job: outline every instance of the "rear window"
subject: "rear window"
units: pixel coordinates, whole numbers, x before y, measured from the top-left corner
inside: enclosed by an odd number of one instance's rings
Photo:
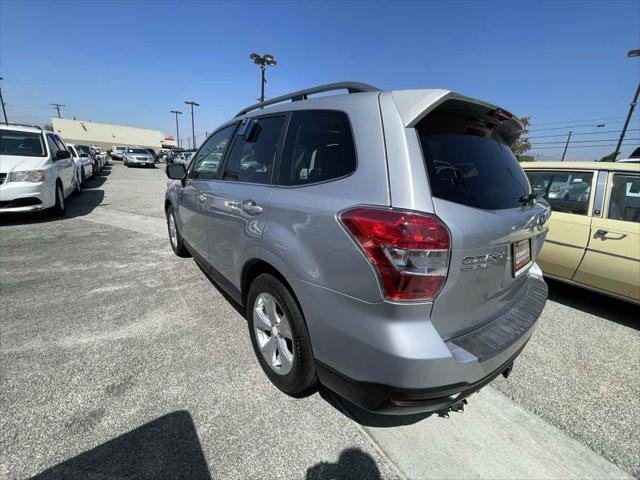
[[[149,152],[145,149],[129,148],[131,149],[128,149],[127,153],[142,154],[149,154]]]
[[[32,156],[42,157],[46,156],[46,150],[43,143],[42,135],[38,133],[8,130],[1,129],[0,132],[0,154],[5,155],[25,156],[34,157]]]
[[[338,111],[313,110],[293,112],[288,128],[279,175],[279,184],[290,186],[327,181],[345,176],[356,170],[356,153],[349,121],[346,114]]]
[[[417,126],[419,136],[433,196],[452,202],[482,209],[493,210],[512,208],[521,206],[520,198],[530,193],[529,182],[510,148],[496,131],[498,122],[487,117],[488,110],[472,106],[467,113],[459,107],[462,102],[447,102],[458,104],[453,112],[443,106],[423,119]]]
[[[583,215],[587,214],[593,178],[593,172],[566,171],[557,172],[547,171],[528,171],[527,176],[535,194],[544,197],[549,203],[553,211]]]

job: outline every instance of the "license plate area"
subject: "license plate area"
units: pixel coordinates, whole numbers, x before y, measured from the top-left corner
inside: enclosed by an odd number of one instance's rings
[[[529,238],[514,243],[512,246],[512,268],[513,276],[517,277],[528,269],[531,264],[531,241]]]

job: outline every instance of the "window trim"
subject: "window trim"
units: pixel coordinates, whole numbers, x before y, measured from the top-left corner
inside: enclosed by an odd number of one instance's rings
[[[263,115],[246,117],[244,118],[248,119],[258,120],[273,117],[284,117],[284,121],[280,131],[280,135],[278,139],[278,147],[276,153],[276,158],[274,159],[273,166],[269,180],[269,183],[245,182],[240,181],[224,180],[223,175],[228,163],[230,155],[236,142],[239,137],[239,128],[236,128],[227,151],[225,153],[221,167],[217,173],[216,180],[228,183],[242,185],[257,185],[274,187],[274,175],[279,164],[283,149],[286,136],[286,132],[291,115],[291,112],[276,112]],[[241,125],[242,121],[237,124]]]
[[[589,169],[565,169],[551,168],[547,169],[543,168],[523,168],[525,175],[530,172],[539,174],[544,173],[554,174],[587,173],[591,173],[592,177],[591,190],[594,194],[589,195],[589,201],[587,205],[587,210],[585,214],[562,212],[552,209],[552,213],[557,213],[569,215],[576,215],[589,217],[593,217],[594,198],[595,198],[595,189],[597,185],[598,172],[603,170]],[[533,186],[530,187],[533,193]]]
[[[209,181],[218,180],[221,169],[221,166],[216,173],[215,177],[211,179],[200,179],[192,177],[192,172],[195,165],[195,161],[200,151],[211,137],[224,130],[230,127],[234,127],[231,133],[231,135],[223,153],[220,166],[224,165],[226,155],[228,154],[229,148],[235,136],[239,122],[235,121],[226,124],[220,127],[210,134],[196,151],[187,168],[187,180],[200,181]]]
[[[282,156],[284,152],[284,145],[288,137],[290,124],[292,116],[297,112],[306,112],[310,111],[319,112],[337,112],[343,114],[346,118],[350,128],[351,138],[353,144],[355,157],[355,167],[350,173],[338,177],[296,185],[284,185],[274,182],[274,187],[285,189],[295,189],[324,184],[344,179],[349,177],[355,174],[359,167],[358,150],[354,134],[354,131],[349,113],[343,110],[326,108],[310,108],[308,109],[304,109],[294,110],[289,112],[289,118],[287,122],[284,140],[282,144],[282,151],[277,165],[277,169],[273,169],[276,174],[276,180],[279,180]]]
[[[610,203],[610,198],[612,193],[613,187],[614,178],[616,174],[626,176],[636,176],[640,179],[640,175],[636,172],[628,171],[610,170],[612,171],[608,171],[608,177],[607,186],[603,208],[603,214],[602,218],[610,221],[617,222],[621,222],[627,224],[634,224],[637,222],[626,220],[611,218],[609,217]]]

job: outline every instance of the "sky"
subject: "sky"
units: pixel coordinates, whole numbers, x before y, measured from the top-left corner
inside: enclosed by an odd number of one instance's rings
[[[567,154],[567,160],[593,160],[613,151],[614,146],[592,147],[616,142],[640,77],[640,58],[627,58],[627,50],[640,48],[640,1],[438,2],[293,2],[72,1],[40,2],[0,0],[0,73],[9,121],[44,124],[54,113],[51,102],[64,103],[63,117],[155,129],[175,135],[175,109],[185,112],[180,118],[181,138],[191,130],[187,100],[196,100],[195,127],[198,143],[218,125],[257,100],[260,86],[259,70],[248,57],[252,52],[273,54],[279,64],[267,70],[267,98],[329,82],[348,80],[367,82],[385,90],[409,88],[445,88],[488,101],[521,116],[531,116],[532,153],[539,159],[560,158],[568,130],[575,132]],[[640,115],[635,111],[627,138],[640,139]],[[640,143],[632,140],[624,144],[623,155]]]

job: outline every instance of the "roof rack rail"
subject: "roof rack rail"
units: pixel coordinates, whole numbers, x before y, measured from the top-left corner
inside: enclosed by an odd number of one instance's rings
[[[238,112],[235,117],[241,116],[251,111],[288,100],[295,101],[303,100],[307,99],[309,95],[338,90],[348,90],[349,93],[357,93],[381,91],[378,88],[368,84],[357,82],[337,82],[318,86],[294,92],[254,104]]]
[[[35,128],[42,130],[44,129],[41,126],[28,124],[9,122],[0,122],[0,125],[11,126],[19,126]]]

